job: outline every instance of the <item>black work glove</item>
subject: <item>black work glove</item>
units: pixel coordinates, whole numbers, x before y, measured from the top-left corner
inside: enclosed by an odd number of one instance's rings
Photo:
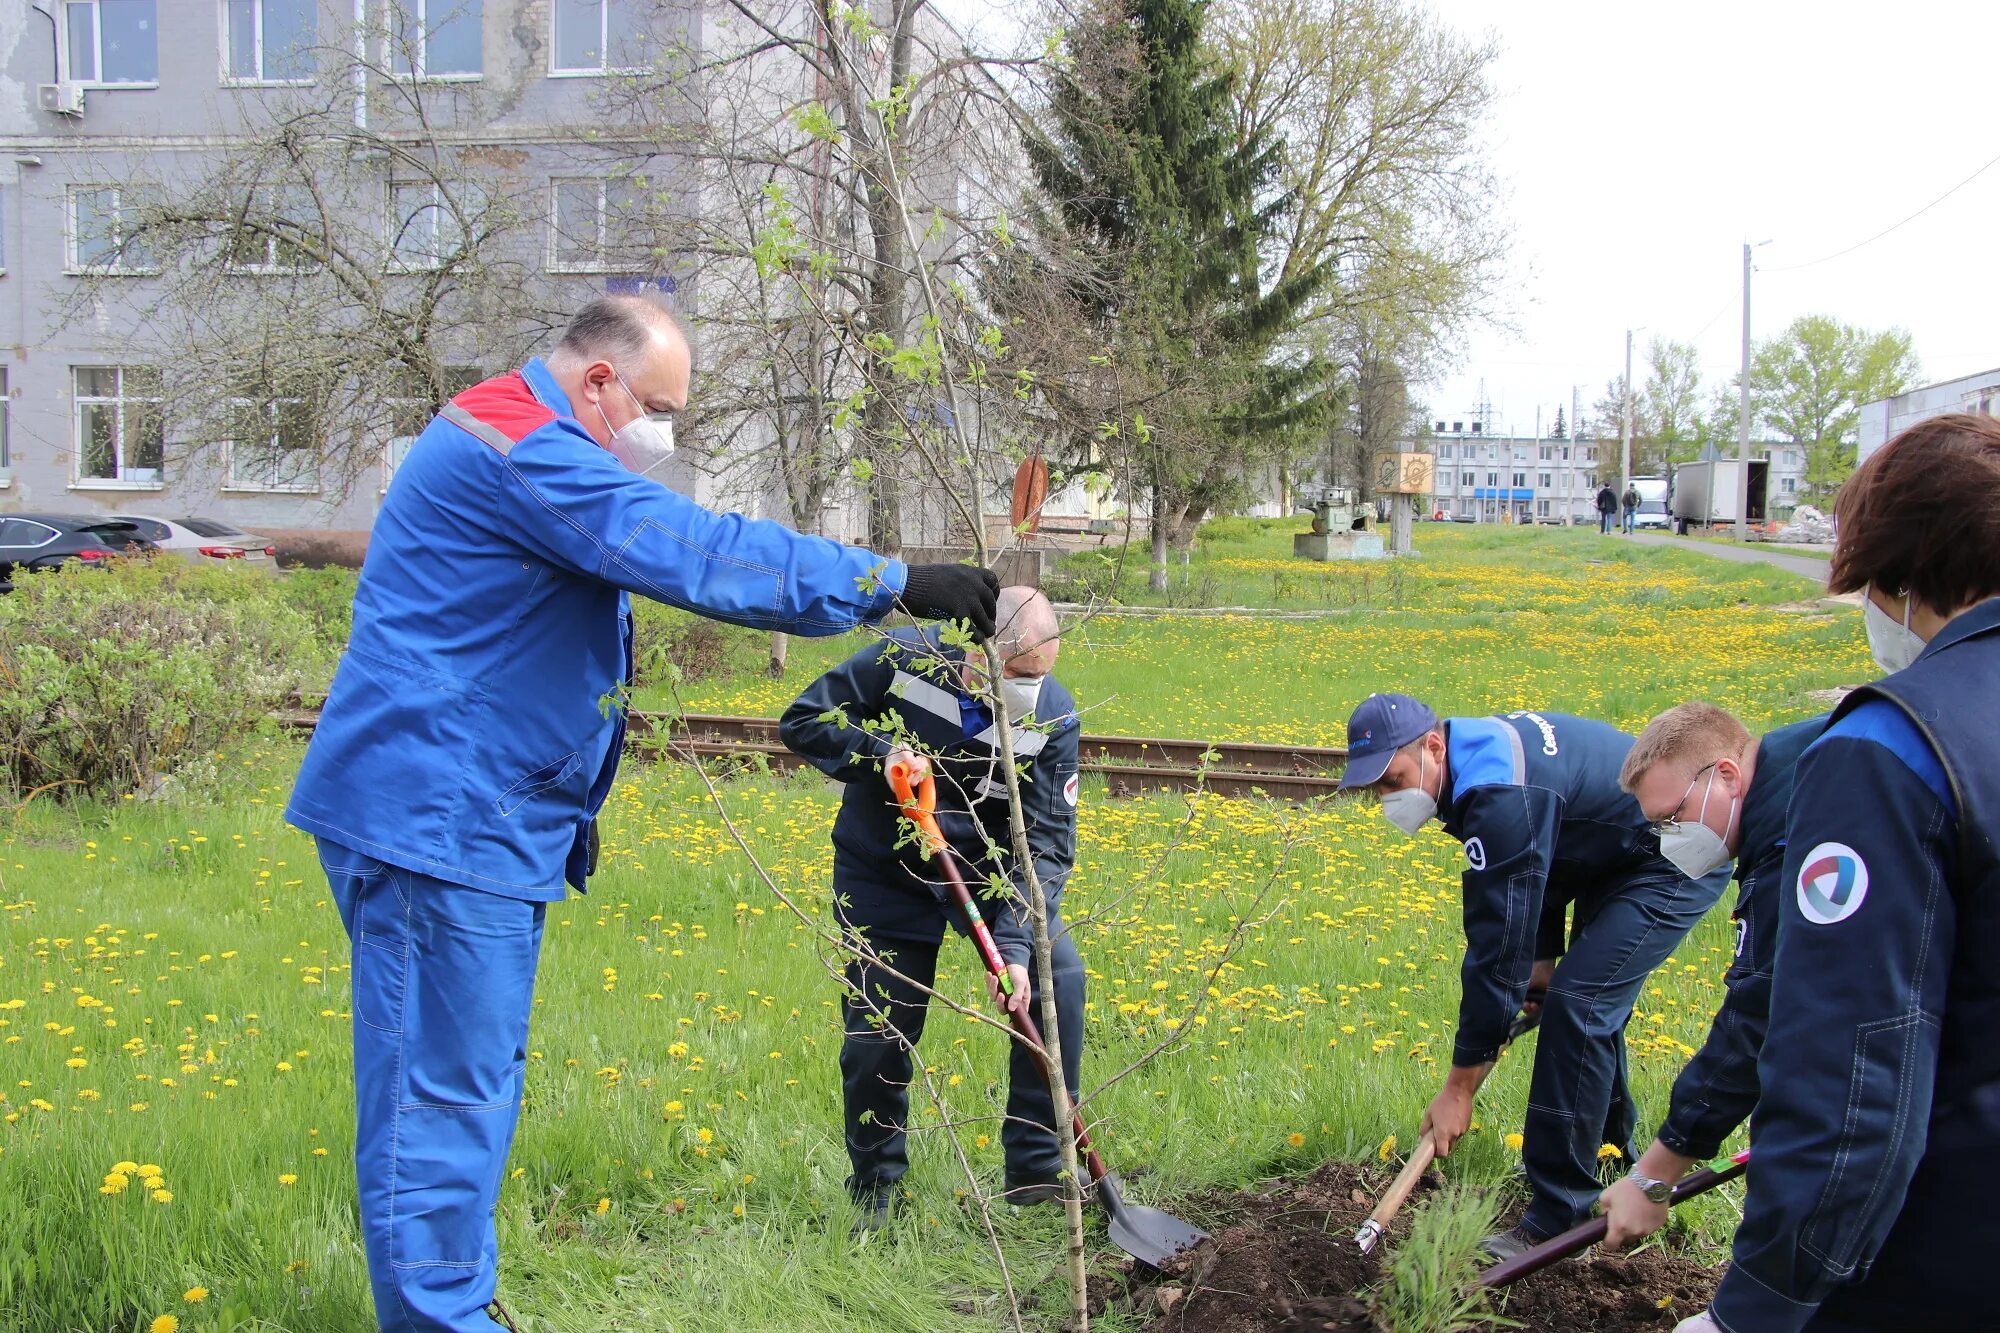
[[[997,577],[990,569],[955,563],[909,565],[906,586],[899,600],[904,610],[917,619],[948,621],[969,620],[975,640],[983,642],[995,633],[999,584]]]

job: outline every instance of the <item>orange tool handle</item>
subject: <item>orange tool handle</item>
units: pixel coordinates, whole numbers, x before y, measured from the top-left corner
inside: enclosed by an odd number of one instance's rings
[[[934,817],[936,787],[934,775],[927,771],[913,787],[914,765],[898,759],[887,766],[885,775],[902,808],[902,813],[916,825],[930,850],[943,868],[955,904],[966,918],[969,929],[989,970],[997,979],[1003,993],[1010,996],[1014,993],[1013,982],[985,920],[965,884]]]

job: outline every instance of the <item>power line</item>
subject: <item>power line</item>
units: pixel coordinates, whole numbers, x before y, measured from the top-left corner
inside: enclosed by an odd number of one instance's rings
[[[1768,273],[1784,273],[1814,267],[1848,255],[1881,239],[1922,216],[1992,168],[2000,163],[2000,155],[1996,155],[1964,179],[1908,216],[1877,233],[1844,249],[1811,261],[1793,265],[1759,270]]]

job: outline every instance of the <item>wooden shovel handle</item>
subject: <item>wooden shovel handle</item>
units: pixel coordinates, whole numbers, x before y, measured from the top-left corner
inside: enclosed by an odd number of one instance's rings
[[[1405,1202],[1436,1155],[1436,1145],[1432,1133],[1426,1132],[1420,1138],[1406,1163],[1369,1218],[1385,1230]]]

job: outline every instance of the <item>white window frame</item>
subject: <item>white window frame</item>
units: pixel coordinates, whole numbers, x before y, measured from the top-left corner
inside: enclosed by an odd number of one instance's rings
[[[1474,487],[1476,483],[1475,479],[1476,475],[1474,472],[1461,472],[1461,488],[1468,487]]]
[[[12,486],[10,435],[11,397],[8,377],[8,367],[0,363],[0,491]]]
[[[551,177],[548,194],[546,272],[560,274],[602,274],[614,271],[609,256],[611,235],[609,195],[615,178],[591,176]],[[564,261],[559,256],[559,246],[563,236],[559,223],[559,198],[563,185],[594,184],[597,190],[597,258],[588,262]]]
[[[102,26],[98,0],[64,0],[59,9],[60,39],[65,73],[70,74],[71,81],[88,90],[141,90],[158,88],[160,2],[155,0],[153,20],[155,79],[142,81],[108,81],[103,78]],[[70,40],[69,16],[72,9],[88,8],[91,12],[93,48],[91,54],[94,77],[87,80],[74,78],[75,62]]]
[[[553,0],[550,6],[550,63],[549,76],[553,78],[582,78],[638,75],[649,72],[646,66],[611,66],[608,33],[611,4],[626,3],[630,0],[597,0],[599,21],[598,48],[601,59],[600,65],[595,67],[569,68],[560,65],[560,35],[557,29],[558,18],[557,5]]]
[[[383,448],[381,493],[385,494],[396,472],[418,435],[393,435],[385,441]],[[454,378],[464,379],[467,388],[484,380],[484,372],[476,365],[448,366],[443,368],[447,381],[447,388]],[[386,404],[392,413],[404,408],[419,408],[427,405],[420,399],[404,397],[387,399]],[[418,434],[429,424],[428,418],[418,429]]]
[[[253,19],[252,53],[257,74],[253,76],[233,76],[230,67],[231,51],[230,0],[216,0],[218,9],[219,79],[222,86],[234,88],[281,87],[311,86],[318,82],[317,70],[302,77],[286,78],[269,77],[266,73],[267,61],[263,34],[266,0],[251,0]],[[319,17],[319,6],[309,0],[308,7],[313,14],[315,34]]]
[[[1545,489],[1553,489],[1553,474],[1550,472],[1539,472],[1538,474],[1540,488]]]
[[[81,490],[155,491],[164,489],[165,424],[164,419],[164,397],[138,396],[126,394],[126,376],[136,370],[148,370],[152,367],[127,366],[74,365],[71,369],[71,431],[72,459],[70,489]],[[85,454],[84,430],[85,406],[116,405],[115,475],[109,478],[86,476],[81,471]],[[128,468],[126,459],[130,433],[127,422],[127,403],[151,403],[157,406],[161,420],[161,466],[157,468]],[[79,372],[113,370],[118,376],[116,396],[86,396],[79,391]]]
[[[153,276],[161,272],[156,262],[141,266],[128,266],[122,262],[127,241],[125,187],[119,185],[78,183],[67,186],[64,199],[65,258],[67,275]],[[80,195],[108,192],[113,196],[113,212],[117,221],[114,263],[85,264],[80,256],[78,247],[77,200]]]
[[[385,39],[383,66],[390,70],[388,77],[395,81],[431,83],[476,82],[484,78],[484,48],[483,44],[484,0],[389,0],[392,20],[396,8],[406,7],[413,10],[418,34],[416,57],[410,70],[398,74],[393,68],[402,45],[392,30]],[[431,73],[428,69],[428,10],[435,8],[453,8],[468,3],[480,4],[479,22],[482,30],[479,71],[474,72]]]
[[[321,266],[318,262],[310,259],[301,264],[290,265],[274,262],[250,264],[239,263],[225,251],[224,266],[227,272],[239,275],[296,275],[317,272]],[[277,187],[257,187],[250,211],[257,211],[258,201],[262,202],[264,211],[274,217],[283,216],[279,203],[279,191]],[[260,238],[264,241],[266,255],[274,257],[281,242],[274,236],[265,235]]]
[[[387,232],[385,240],[390,271],[401,273],[433,272],[443,267],[441,254],[424,263],[411,263],[398,251],[398,239],[405,221],[397,201],[399,190],[429,190],[431,197],[425,207],[435,208],[440,219],[459,234],[455,249],[464,245],[463,223],[451,205],[442,186],[431,180],[392,180],[387,183]],[[551,194],[551,256],[554,251],[554,198]]]
[[[285,494],[318,494],[322,489],[319,469],[321,452],[314,448],[309,478],[291,483],[240,478],[237,471],[243,442],[235,437],[224,441],[224,469],[221,490],[227,493]],[[269,397],[235,397],[229,400],[229,408],[236,420],[242,420],[241,414],[255,413],[268,419],[270,430],[267,440],[269,451],[266,457],[275,459],[279,453],[280,422],[283,409],[288,406],[303,406],[305,400],[296,396],[273,396]]]

